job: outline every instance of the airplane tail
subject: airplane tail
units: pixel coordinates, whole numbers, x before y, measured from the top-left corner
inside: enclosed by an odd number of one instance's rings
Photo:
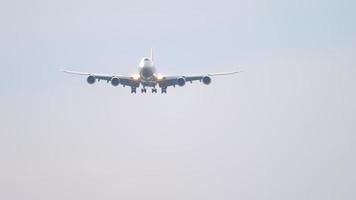
[[[151,47],[150,58],[152,62],[153,60],[153,49]]]

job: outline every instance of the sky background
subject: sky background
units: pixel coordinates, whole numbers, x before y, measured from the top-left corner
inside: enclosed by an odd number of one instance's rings
[[[315,0],[187,1],[119,1],[63,0],[59,1],[29,0],[1,0],[0,5],[0,93],[0,200],[120,199],[134,200],[143,199],[200,199],[204,200],[223,199],[331,199],[350,200],[356,197],[356,51],[355,0]],[[245,71],[235,76],[215,77],[211,85],[189,84],[182,88],[168,88],[168,94],[130,94],[130,88],[114,87],[103,82],[88,86],[85,77],[63,74],[60,70],[64,69],[91,72],[122,74],[136,73],[140,59],[149,55],[149,49],[154,47],[156,66],[160,72],[170,74],[190,74],[237,70]]]

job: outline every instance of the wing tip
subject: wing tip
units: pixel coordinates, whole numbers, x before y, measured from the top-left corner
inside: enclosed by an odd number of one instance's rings
[[[68,74],[79,74],[75,72],[74,71],[64,70],[59,70],[62,72]]]

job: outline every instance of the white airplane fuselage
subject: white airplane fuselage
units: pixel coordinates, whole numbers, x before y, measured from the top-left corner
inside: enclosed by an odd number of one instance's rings
[[[153,62],[152,59],[151,59],[147,57],[143,57],[139,64],[139,74],[142,86],[145,87],[152,87],[156,86],[157,82],[155,76],[156,70]]]

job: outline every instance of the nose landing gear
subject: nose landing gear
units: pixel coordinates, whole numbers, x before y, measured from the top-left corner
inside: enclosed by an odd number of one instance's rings
[[[136,87],[131,87],[131,93],[136,93]]]

